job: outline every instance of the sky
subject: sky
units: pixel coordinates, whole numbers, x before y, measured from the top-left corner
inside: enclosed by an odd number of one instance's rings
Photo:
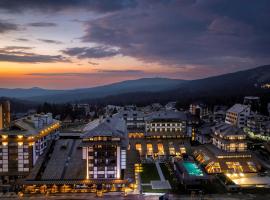
[[[270,0],[265,0],[108,0],[0,0],[0,88],[22,88],[39,87],[53,89],[86,88],[126,80],[148,77],[163,77],[188,80],[197,79],[253,68],[261,65],[270,64]]]

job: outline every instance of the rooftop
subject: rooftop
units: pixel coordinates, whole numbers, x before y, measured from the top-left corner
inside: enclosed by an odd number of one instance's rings
[[[247,105],[240,104],[236,104],[230,108],[229,109],[227,112],[240,113],[247,109],[248,108],[250,107]]]
[[[147,121],[151,121],[166,120],[187,120],[187,116],[186,113],[178,111],[168,110],[164,111],[159,111],[149,114],[146,118]]]
[[[98,136],[105,136],[118,137],[122,138],[127,136],[127,129],[125,121],[123,119],[115,117],[109,117],[105,119],[100,123],[96,126],[95,126],[90,130],[88,130],[84,135],[83,133],[82,138],[86,138]]]
[[[246,134],[243,130],[235,126],[229,124],[223,123],[221,123],[213,127],[213,131],[214,130],[216,134],[224,136],[238,135],[242,135],[245,136]]]

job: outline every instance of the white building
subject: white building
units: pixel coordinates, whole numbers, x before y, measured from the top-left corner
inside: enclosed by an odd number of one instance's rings
[[[86,174],[86,179],[102,179],[106,184],[106,180],[110,181],[111,180],[121,179],[122,181],[124,178],[124,172],[126,168],[126,153],[128,146],[128,141],[127,130],[126,125],[124,120],[116,117],[111,118],[107,118],[97,126],[83,135],[82,136],[83,155],[82,156],[86,163],[87,169]]]
[[[227,111],[225,121],[228,124],[234,125],[240,128],[244,128],[246,124],[247,120],[247,119],[251,114],[250,106],[248,105],[238,104],[236,104],[233,106]]]
[[[159,111],[153,113],[146,117],[145,122],[146,123],[145,128],[145,133],[146,137],[155,137],[170,138],[174,138],[185,137],[187,133],[187,117],[186,113],[178,111]]]
[[[144,131],[145,129],[145,116],[144,112],[135,110],[123,110],[113,116],[118,117],[124,119],[126,122],[127,128],[129,132]]]
[[[60,122],[52,118],[52,114],[48,113],[49,114],[38,114],[32,115],[13,121],[9,129],[0,131],[1,138],[0,139],[0,176],[4,177],[8,177],[8,180],[17,178],[26,176],[34,166],[39,156],[41,156],[49,145],[49,141],[57,134],[60,126]]]

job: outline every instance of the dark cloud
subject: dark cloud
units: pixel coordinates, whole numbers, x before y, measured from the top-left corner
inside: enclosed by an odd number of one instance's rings
[[[0,62],[9,62],[28,63],[42,63],[61,62],[70,62],[66,58],[60,55],[42,55],[29,52],[26,51],[32,49],[32,47],[14,46],[7,46],[9,47],[1,48],[0,51]]]
[[[27,74],[25,75],[36,76],[67,76],[65,77],[76,76],[85,77],[101,75],[104,76],[110,76],[114,75],[121,76],[138,75],[140,75],[144,74],[144,71],[140,70],[97,70],[96,72],[90,73],[68,73],[70,72],[64,73],[33,73]]]
[[[181,67],[190,65],[200,67],[208,67],[212,66],[219,67],[226,67],[228,71],[233,69],[238,70],[237,66],[241,66],[248,67],[270,62],[269,53],[270,55],[270,11],[266,8],[270,8],[270,1],[262,0],[263,1],[241,0],[234,1],[220,0],[199,0],[195,1],[179,0],[169,1],[140,1],[137,7],[133,9],[123,10],[96,20],[88,22],[85,35],[82,39],[85,42],[93,42],[119,48],[119,52],[124,55],[131,56],[147,62],[156,62],[170,66]],[[196,67],[191,69],[195,71]]]
[[[0,51],[13,51],[16,50],[14,51],[21,50],[28,50],[33,49],[33,47],[25,46],[7,46],[5,47],[0,49]]]
[[[68,9],[82,9],[91,10],[99,12],[108,12],[120,10],[125,8],[134,7],[136,6],[136,0],[1,0],[0,3],[0,8],[6,10],[10,12],[20,12],[25,10],[34,9],[40,10],[45,12],[65,10]]]
[[[28,42],[29,40],[30,39],[22,38],[17,38],[16,41],[24,42]]]
[[[38,39],[38,41],[39,41],[50,44],[62,44],[62,42],[61,41],[46,39]]]
[[[56,23],[46,22],[36,22],[34,23],[29,23],[28,26],[37,27],[54,27],[58,25]]]
[[[103,58],[115,56],[119,54],[119,51],[112,48],[110,48],[106,46],[99,46],[97,47],[90,47],[92,48],[85,47],[81,47],[69,48],[62,51],[64,53],[70,56],[74,56],[81,59],[86,58]]]
[[[88,63],[92,65],[99,65],[99,63],[89,61]]]
[[[19,26],[17,24],[11,23],[4,21],[0,20],[0,33],[6,33],[6,32],[19,30]]]

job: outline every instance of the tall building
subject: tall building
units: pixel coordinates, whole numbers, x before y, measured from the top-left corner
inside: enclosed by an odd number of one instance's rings
[[[243,104],[245,105],[249,105],[251,109],[251,111],[255,112],[259,112],[260,110],[261,103],[260,102],[260,98],[255,96],[246,96],[245,98],[244,96],[244,100]]]
[[[251,110],[249,105],[237,104],[236,104],[233,106],[228,110],[227,111],[225,121],[228,125],[229,124],[236,126],[240,128],[244,128],[246,125],[247,119],[250,115],[251,114]]]
[[[30,171],[34,166],[39,156],[41,156],[49,145],[50,141],[57,131],[60,126],[59,121],[53,119],[51,114],[47,114],[37,115],[38,114],[21,118],[12,122],[9,129],[0,131],[1,138],[0,139],[0,176],[3,181],[16,181],[16,179],[24,177],[28,175]]]
[[[0,102],[0,130],[7,129],[9,128],[10,124],[10,102],[8,101],[3,101],[5,102]]]
[[[83,154],[82,156],[86,163],[86,179],[96,179],[94,180],[102,179],[104,183],[108,182],[108,183],[112,180],[123,180],[126,167],[126,154],[128,146],[128,138],[126,124],[124,120],[119,118],[107,118],[101,123],[95,127],[91,130],[85,133],[82,137]]]

